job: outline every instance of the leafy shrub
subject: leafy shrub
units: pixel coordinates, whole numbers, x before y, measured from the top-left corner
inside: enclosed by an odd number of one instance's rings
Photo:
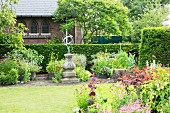
[[[54,52],[53,54],[52,52],[50,62],[48,63],[46,68],[47,72],[53,73],[57,73],[60,72],[61,68],[62,70],[62,65],[64,64],[64,60],[56,60],[58,59],[54,56]]]
[[[52,81],[56,83],[57,83],[61,82],[62,76],[62,70],[63,72],[62,68],[58,73],[55,73],[55,77],[52,77]]]
[[[0,79],[0,84],[8,85],[12,85],[17,83],[18,79],[18,71],[17,70],[12,68],[13,69],[9,70],[8,74],[2,73],[1,72]]]
[[[0,84],[6,84],[6,75],[2,74],[0,74]]]
[[[6,60],[0,61],[0,72],[5,72],[3,73],[8,74],[11,69],[16,68],[17,68],[17,63],[14,61],[7,59]]]
[[[42,62],[44,57],[41,55],[39,55],[37,51],[31,49],[27,49],[23,48],[24,49],[13,50],[8,54],[9,58],[16,61],[19,65],[18,67],[19,69],[19,74],[23,73],[22,74],[26,73],[25,72],[25,69],[29,69],[30,72],[40,72],[41,67],[40,65]]]
[[[159,67],[154,70],[152,70],[152,72],[153,80],[146,81],[141,87],[141,98],[144,103],[150,107],[153,112],[159,112],[168,113],[169,110],[170,112],[170,97],[169,99],[170,90],[169,85],[170,87],[170,68],[165,68]]]
[[[91,73],[83,68],[79,67],[76,67],[75,69],[77,79],[78,78],[83,82],[87,81],[87,79],[88,81],[91,75]]]
[[[49,41],[48,44],[61,44],[62,43],[61,39],[58,38],[58,36],[55,36],[54,39]]]
[[[31,64],[36,65],[40,65],[42,62],[44,58],[44,56],[40,55],[39,55],[37,51],[32,49],[28,49],[24,48],[25,49],[19,49],[15,50],[15,49],[10,52],[8,56],[12,59],[15,59],[21,61],[19,60],[24,60],[31,63]]]
[[[138,67],[133,67],[135,68],[132,68],[131,72],[127,74],[126,74],[120,78],[118,79],[123,83],[127,85],[133,85],[138,86],[145,82],[145,81],[153,79],[152,78],[152,74],[149,67],[148,69],[147,67],[140,70]]]
[[[145,66],[145,63],[147,59],[150,62],[152,62],[152,55],[154,55],[156,56],[155,60],[159,63],[163,64],[165,66],[169,64],[170,64],[170,49],[169,51],[170,45],[170,28],[163,27],[159,27],[155,28],[146,28],[142,30],[141,38],[142,37],[141,43],[139,49],[139,67],[142,68]]]
[[[82,54],[74,54],[72,58],[72,61],[75,63],[76,67],[84,67],[85,69],[86,63],[86,56]]]
[[[34,65],[30,63],[29,64],[28,63],[30,72],[36,72],[34,73],[41,72],[39,71],[43,68],[37,65]]]
[[[27,69],[26,68],[24,75],[23,76],[23,80],[21,80],[25,83],[30,81],[30,76],[31,74],[29,70]]]
[[[8,72],[10,73],[6,76],[6,84],[12,85],[17,83],[18,79],[18,71],[16,69],[12,69]]]
[[[108,53],[104,52],[106,53],[100,52],[95,55],[95,59],[93,60],[94,64],[92,67],[93,73],[94,71],[97,76],[100,74],[104,74],[105,76],[105,73],[107,77],[109,77],[111,72],[110,68],[111,70],[111,68],[115,68],[116,62],[117,61],[113,58],[111,58],[112,55]]]
[[[134,59],[135,55],[130,54],[128,55],[125,51],[121,50],[120,50],[117,55],[116,58],[117,65],[116,68],[118,68],[131,69],[134,65],[135,67],[135,60]]]
[[[112,55],[114,54],[105,53],[99,52],[101,53],[96,54],[96,58],[92,61],[94,61],[94,64],[92,68],[94,72],[98,75],[99,74],[100,76],[100,74],[104,75],[108,77],[110,77],[114,74],[112,74],[114,70],[115,69],[119,68],[120,69],[131,69],[135,64],[134,55],[130,54],[129,55],[125,52],[122,50],[121,50],[117,53],[119,54]]]
[[[19,76],[20,75],[24,75],[26,70],[29,70],[29,64],[28,63],[24,61],[20,61],[19,63],[18,61],[18,66],[17,67]]]

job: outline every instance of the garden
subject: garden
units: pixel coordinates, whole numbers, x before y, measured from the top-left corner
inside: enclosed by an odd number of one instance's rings
[[[85,23],[87,22],[83,17],[83,13],[79,11],[74,15],[82,28],[84,29],[85,34],[82,40],[86,44],[69,44],[70,52],[68,53],[68,50],[65,44],[55,44],[55,42],[50,41],[50,43],[44,44],[23,44],[22,40],[22,36],[26,27],[22,24],[16,25],[15,15],[10,12],[11,10],[7,4],[1,8],[0,16],[4,22],[0,22],[1,27],[0,32],[0,98],[0,112],[5,113],[85,113],[170,113],[170,50],[169,52],[170,44],[170,28],[168,27],[151,26],[147,28],[140,28],[141,35],[138,43],[101,44],[90,44],[91,36],[98,33],[106,32],[106,35],[117,33],[117,35],[125,35],[130,27],[126,8],[121,4],[116,4],[117,6],[113,8],[113,2],[110,7],[119,11],[115,16],[121,15],[125,18],[122,20],[111,20],[107,23],[114,11],[107,10],[108,16],[103,15],[106,20],[101,17],[102,22],[95,20],[98,25],[98,29],[96,29],[96,25],[92,26],[93,22]],[[75,74],[75,78],[80,81],[77,83],[63,83],[64,76],[63,76],[66,69],[68,69],[68,73]],[[27,84],[39,81],[38,76],[40,74],[45,74],[47,75],[44,81],[50,82],[51,84],[45,84],[41,87],[39,83],[35,86]],[[89,2],[89,5],[94,6],[93,8],[105,9],[106,2],[102,1],[100,2]],[[62,13],[63,4],[70,5],[71,0],[62,2],[59,0],[59,5],[62,9],[55,12],[55,16]],[[98,17],[97,13],[90,10],[89,18],[87,19],[91,20],[90,15],[96,15],[96,19]],[[114,25],[117,27],[112,26],[105,29],[102,28],[103,24],[110,25]],[[69,29],[73,19],[71,17],[70,24],[61,27]],[[69,59],[65,58],[66,54],[71,54],[74,55]],[[66,62],[71,63],[65,68],[63,67]],[[71,9],[76,12],[79,8],[78,7]],[[95,4],[103,3],[98,8]],[[82,4],[76,1],[73,5]],[[67,17],[65,14],[63,18],[60,14],[60,19]],[[7,27],[10,32],[6,32]],[[87,28],[84,24],[91,27]],[[118,27],[115,23],[119,23]],[[12,0],[13,3],[17,2]]]

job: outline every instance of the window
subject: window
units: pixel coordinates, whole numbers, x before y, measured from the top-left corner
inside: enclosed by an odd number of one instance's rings
[[[31,27],[30,30],[31,28],[31,33],[38,33],[38,26],[36,21],[34,21],[31,23]]]
[[[47,21],[43,21],[42,26],[42,33],[49,33],[49,25]]]

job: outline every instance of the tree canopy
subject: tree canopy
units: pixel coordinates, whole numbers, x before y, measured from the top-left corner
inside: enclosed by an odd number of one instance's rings
[[[65,21],[66,19],[66,23],[63,25],[62,26],[63,29],[70,29],[74,27],[75,20],[77,22],[79,26],[77,26],[83,30],[83,36],[82,40],[86,43],[88,43],[89,39],[90,39],[94,36],[102,35],[106,36],[115,35],[126,35],[129,31],[131,27],[130,28],[130,24],[128,16],[128,9],[125,7],[123,5],[120,0],[58,0],[58,5],[56,10],[54,14],[55,18],[56,21],[60,20]]]
[[[131,21],[133,21],[142,15],[139,14],[143,14],[145,11],[149,10],[152,10],[154,8],[158,6],[156,5],[160,5],[163,6],[167,4],[170,4],[170,0],[122,0],[123,4],[127,7],[128,7],[130,14],[129,12],[129,17]]]
[[[168,0],[122,0],[124,4],[124,5],[128,7],[130,12],[129,15],[130,20],[132,23],[132,29],[130,35],[132,42],[140,42],[140,38],[141,30],[146,27],[158,27],[163,26],[163,22],[167,19],[168,13],[168,9],[166,5],[166,4],[170,3],[170,1]]]
[[[16,26],[16,18],[15,11],[11,9],[11,5],[14,4],[15,4],[19,1],[17,0],[4,0],[0,2],[1,7],[0,10],[0,43],[3,44],[12,44],[16,47],[18,47],[16,48],[22,47],[22,36],[24,32],[25,27],[24,26],[23,24],[18,24],[18,26]]]

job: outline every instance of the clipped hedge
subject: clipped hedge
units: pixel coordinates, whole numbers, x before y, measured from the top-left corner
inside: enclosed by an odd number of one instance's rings
[[[139,67],[141,68],[145,66],[146,64],[146,60],[147,60],[151,63],[153,59],[152,56],[153,55],[157,58],[153,58],[155,59],[157,63],[160,63],[166,66],[168,64],[170,64],[170,28],[166,27],[159,27],[155,28],[146,28],[142,30],[141,37],[141,43],[139,49]]]
[[[91,60],[91,55],[93,55],[97,53],[102,51],[103,52],[107,52],[105,51],[112,53],[112,52],[116,52],[117,53],[120,48],[120,44],[73,44],[75,45],[70,45],[70,47],[71,53],[84,54],[87,58],[88,61]],[[30,48],[35,50],[39,52],[38,53],[44,56],[44,59],[42,64],[43,66],[43,72],[45,72],[45,68],[48,63],[50,59],[51,52],[59,54],[58,55],[58,59],[64,59],[64,54],[67,53],[67,47],[65,45],[61,44],[55,44],[57,45],[49,44],[29,44],[25,45],[26,48]],[[138,45],[132,44],[121,44],[121,49],[122,49],[127,52],[133,52],[138,53]],[[4,53],[8,51],[10,51],[9,46],[10,45],[0,45],[0,53]],[[1,49],[2,48],[4,49]]]

